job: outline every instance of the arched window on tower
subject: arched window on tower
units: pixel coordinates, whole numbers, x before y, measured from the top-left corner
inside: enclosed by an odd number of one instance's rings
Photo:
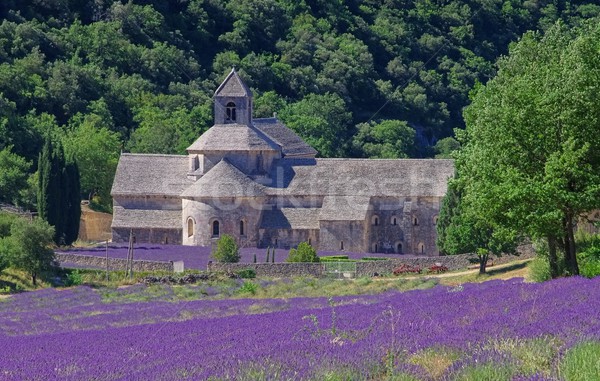
[[[244,236],[245,234],[245,230],[244,221],[242,220],[240,220],[240,236]]]
[[[375,216],[372,216],[372,220],[371,221],[372,225],[377,226],[379,225],[379,217],[377,215],[373,215]]]
[[[218,237],[220,234],[220,226],[219,221],[213,221],[212,226],[212,236],[214,237]]]
[[[423,244],[422,242],[418,244],[418,253],[420,254],[424,254],[425,252],[425,247],[424,242]]]
[[[187,229],[188,237],[192,237],[194,234],[194,220],[190,217],[187,222]]]
[[[400,243],[397,243],[396,247],[396,251],[398,254],[402,254],[403,252],[403,250],[402,243],[398,242]]]
[[[232,123],[236,121],[236,106],[234,102],[228,102],[226,105],[226,120],[225,118],[226,123]]]

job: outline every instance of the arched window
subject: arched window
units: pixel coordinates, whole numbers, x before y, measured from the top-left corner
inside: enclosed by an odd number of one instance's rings
[[[393,216],[391,220],[391,224],[394,226],[398,225],[397,224],[397,217]]]
[[[312,245],[311,240],[311,238],[308,239],[308,244],[311,245]]]
[[[219,221],[213,221],[212,226],[212,236],[214,237],[218,237],[220,234],[220,225]]]
[[[226,104],[226,122],[235,122],[236,120],[236,106],[234,102],[230,102]]]
[[[240,220],[240,224],[239,226],[240,232],[240,236],[244,236],[245,234],[245,230],[244,221],[242,220]]]
[[[187,222],[187,233],[188,237],[192,237],[194,234],[194,220],[190,217]]]
[[[344,244],[342,240],[340,243],[340,250],[344,250]]]
[[[439,217],[437,215],[433,217],[433,224],[436,225],[437,225]]]
[[[398,254],[402,254],[403,252],[403,250],[402,243],[397,243],[396,247],[396,251]]]
[[[425,252],[425,247],[424,242],[423,244],[422,242],[418,244],[418,253],[420,254],[424,254]]]
[[[375,253],[378,251],[378,247],[377,243],[373,243],[372,246],[372,252],[376,252]]]
[[[379,225],[379,219],[377,215],[374,215],[372,218],[372,225],[377,226]]]
[[[413,220],[412,218],[413,224],[414,226],[418,226],[419,224],[418,218],[415,216],[413,216]]]

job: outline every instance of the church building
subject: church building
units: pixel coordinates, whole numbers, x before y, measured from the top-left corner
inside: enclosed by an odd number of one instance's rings
[[[252,119],[253,100],[252,92],[233,69],[216,91],[214,97],[214,125],[197,139],[187,150],[187,155],[121,154],[111,194],[114,200],[112,230],[113,242],[126,242],[132,229],[138,242],[210,246],[223,234],[231,234],[241,247],[267,247],[292,248],[305,240],[318,250],[384,253],[401,253],[434,256],[439,254],[435,244],[436,226],[441,200],[447,190],[447,182],[454,172],[453,160],[421,159],[335,159],[317,158],[317,152],[276,118]]]

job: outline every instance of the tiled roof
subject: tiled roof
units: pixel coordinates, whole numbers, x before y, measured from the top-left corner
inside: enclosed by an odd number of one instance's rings
[[[188,165],[188,157],[181,155],[128,154],[125,153],[121,155],[117,168],[111,192],[112,196],[121,195],[153,195],[178,196],[193,182],[187,179]]]
[[[128,209],[118,206],[113,208],[113,215],[112,228],[145,228],[168,229],[181,229],[182,224],[181,219],[182,217],[181,210],[160,210],[138,209]]]
[[[322,207],[320,211],[319,219],[325,221],[362,221],[366,219],[367,212],[370,208],[370,197],[356,196],[337,196],[333,195],[324,197]]]
[[[180,194],[183,198],[220,197],[256,197],[265,195],[265,187],[255,182],[239,170],[225,159],[212,168],[203,176],[192,185]]]
[[[272,139],[276,143],[282,147],[283,156],[315,156],[318,152],[306,143],[293,131],[275,118],[263,118],[261,119],[253,119],[254,126]]]
[[[448,179],[454,175],[454,165],[452,160],[423,159],[281,159],[274,164],[270,175],[272,182],[268,188],[269,194],[278,195],[315,196],[346,196],[409,197],[413,196],[426,197],[441,197],[446,193]]]
[[[215,93],[215,98],[216,96],[229,97],[252,97],[252,92],[241,79],[234,68],[232,70],[218,88]]]
[[[263,212],[260,228],[267,229],[319,229],[319,218],[320,208],[280,208],[282,209],[271,210],[267,210]]]
[[[249,126],[238,124],[219,124],[213,126],[198,138],[186,151],[190,152],[223,151],[277,151],[281,148],[263,133],[255,128]]]

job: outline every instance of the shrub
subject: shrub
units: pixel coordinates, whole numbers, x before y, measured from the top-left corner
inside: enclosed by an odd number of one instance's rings
[[[590,278],[600,275],[600,242],[591,238],[590,241],[583,251],[578,254],[578,258],[580,267],[580,273],[584,276]]]
[[[232,236],[227,234],[223,234],[217,242],[217,249],[212,253],[212,257],[219,262],[224,263],[235,263],[239,262],[240,258],[239,250],[237,244]]]
[[[256,277],[256,272],[254,269],[248,268],[247,269],[239,270],[236,273],[240,278],[245,279],[251,279]]]
[[[287,262],[320,262],[320,258],[318,257],[314,248],[306,242],[303,242],[298,245],[297,249],[292,248],[289,253],[287,260]]]
[[[535,282],[543,282],[551,279],[550,266],[547,258],[545,257],[539,256],[530,262],[529,266],[529,278]]]
[[[422,270],[421,268],[417,266],[413,266],[406,264],[402,264],[394,269],[393,272],[394,275],[397,275],[409,273],[415,273],[419,274],[423,271]]]
[[[76,269],[69,272],[66,276],[65,286],[74,286],[81,285],[83,282],[83,278],[81,272]]]
[[[333,255],[329,256],[322,256],[321,255],[320,260],[324,261],[328,260],[330,261],[341,260],[345,260],[349,259],[349,256],[347,255]]]
[[[252,294],[252,295],[256,294],[257,288],[258,290],[258,285],[254,283],[249,281],[245,281],[241,287],[238,290],[239,293],[245,293]]]
[[[356,260],[355,259],[351,259],[345,258],[344,259],[328,258],[319,257],[319,261],[322,262],[356,262]]]

